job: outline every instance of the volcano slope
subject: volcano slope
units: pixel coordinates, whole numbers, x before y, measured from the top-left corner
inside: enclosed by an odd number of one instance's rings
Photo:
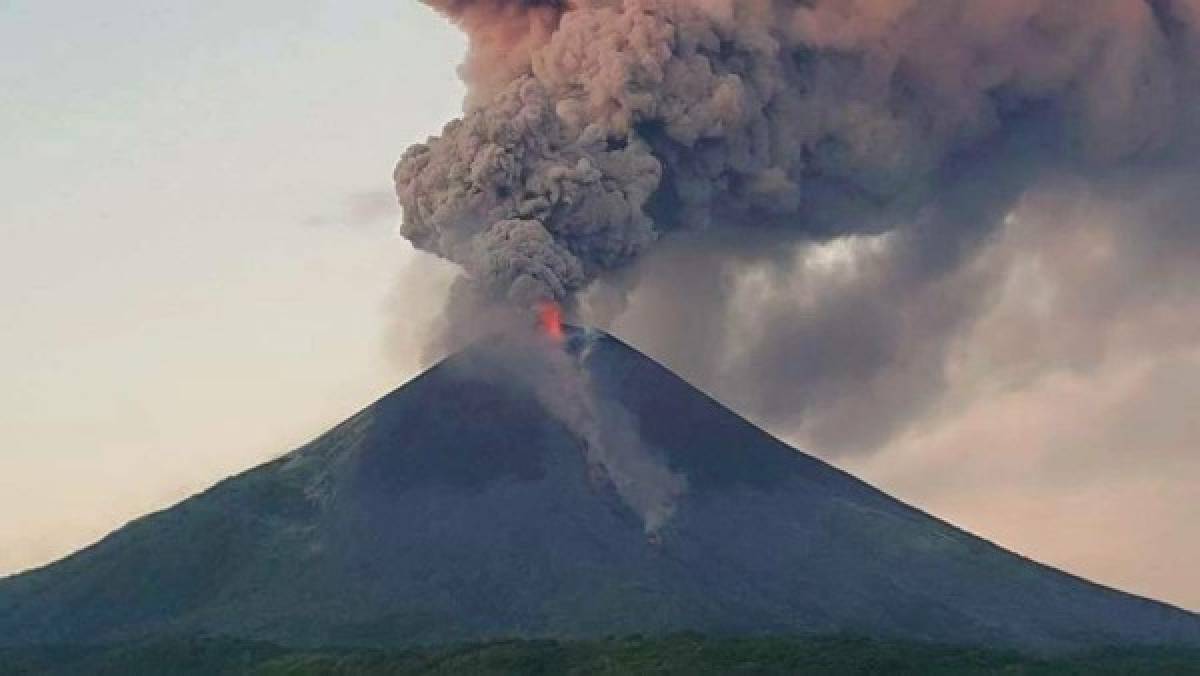
[[[646,451],[687,481],[669,519],[648,538],[644,520],[588,462],[581,440],[530,386],[479,367],[494,356],[479,346],[453,356],[300,450],[233,478],[166,511],[137,520],[102,541],[56,564],[0,581],[0,645],[17,646],[107,642],[162,635],[218,635],[302,645],[401,645],[510,637],[576,638],[692,630],[727,635],[840,633],[1047,651],[1158,644],[1200,645],[1200,616],[1099,586],[1019,557],[918,511],[770,437],[615,338],[575,333],[589,347],[572,358],[597,398],[623,406]]]

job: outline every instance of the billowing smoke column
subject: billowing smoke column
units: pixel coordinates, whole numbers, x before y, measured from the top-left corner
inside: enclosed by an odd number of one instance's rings
[[[463,73],[472,89],[466,115],[448,125],[442,136],[407,151],[394,175],[404,215],[403,234],[417,246],[462,265],[468,288],[456,291],[456,304],[507,303],[523,309],[549,299],[568,305],[598,277],[628,265],[674,229],[753,228],[751,239],[819,239],[884,230],[897,220],[893,211],[935,200],[946,171],[978,171],[971,156],[1027,126],[1055,130],[1034,142],[1031,150],[1056,161],[1103,165],[1151,156],[1178,137],[1192,89],[1200,0],[1093,0],[1084,7],[1072,0],[587,0],[568,2],[431,1],[471,35],[471,55]],[[475,312],[453,311],[457,322]]]
[[[467,62],[462,69],[463,78],[471,87],[471,99],[484,106],[490,96],[527,70],[532,50],[546,42],[557,27],[559,18],[569,5],[565,0],[426,0],[429,4],[452,19],[471,36],[471,44]]]
[[[441,351],[505,322],[523,325],[548,300],[589,323],[612,328],[754,420],[828,455],[878,449],[948,407],[936,405],[965,377],[960,355],[988,347],[1014,361],[1039,335],[1016,345],[991,345],[1005,334],[984,330],[991,307],[1029,283],[1029,265],[1066,234],[1030,230],[1065,227],[1027,207],[1106,192],[1141,196],[1119,225],[1096,219],[1075,262],[1039,274],[1043,291],[1029,297],[1029,312],[1046,318],[1042,332],[1076,336],[1060,360],[997,370],[997,380],[973,384],[977,391],[1002,391],[1055,369],[1102,361],[1108,336],[1123,336],[1130,316],[1191,316],[1177,305],[1197,296],[1200,236],[1192,193],[1200,147],[1200,0],[588,0],[537,2],[430,2],[469,33],[471,48],[463,73],[470,91],[464,116],[404,155],[394,174],[406,235],[416,246],[460,264],[465,274],[451,291]],[[1093,250],[1107,251],[1100,287],[1075,274]],[[1173,329],[1182,344],[1200,347],[1200,336]]]

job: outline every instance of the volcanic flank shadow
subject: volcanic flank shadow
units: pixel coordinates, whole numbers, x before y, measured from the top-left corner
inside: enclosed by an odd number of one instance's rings
[[[563,479],[549,474],[564,470],[594,493],[614,495],[620,499],[613,507],[637,515],[647,535],[656,536],[687,500],[742,487],[760,492],[780,488],[801,473],[817,479],[827,476],[821,463],[790,448],[700,393],[663,367],[606,334],[568,327],[564,344],[540,336],[533,340],[485,340],[446,361],[384,400],[370,426],[365,447],[389,450],[356,458],[351,471],[355,495],[378,496],[380,506],[391,506],[391,497],[406,492],[481,495],[499,484],[534,485]],[[406,396],[410,390],[423,392],[419,402]]]
[[[401,493],[426,486],[472,492],[481,491],[493,482],[508,479],[525,482],[544,479],[546,446],[540,439],[548,433],[545,410],[526,381],[501,378],[495,355],[482,349],[454,356],[413,380],[413,385],[420,384],[424,395],[419,401],[400,389],[384,399],[378,413],[372,420],[366,441],[372,447],[387,448],[389,453],[364,456],[353,472],[361,488],[368,493]]]

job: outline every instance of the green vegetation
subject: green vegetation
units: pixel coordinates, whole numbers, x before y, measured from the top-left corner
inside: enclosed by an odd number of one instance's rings
[[[716,639],[690,633],[648,640],[640,637],[594,641],[505,641],[434,649],[395,651],[340,649],[301,651],[263,643],[223,639],[166,639],[99,647],[0,651],[0,674],[42,675],[71,674],[258,674],[264,676],[301,676],[313,674],[377,675],[541,674],[620,675],[629,674],[682,675],[767,674],[1088,674],[1200,674],[1200,650],[1168,649],[1112,650],[1080,656],[1057,658],[1039,658],[998,651],[839,637],[798,638]]]

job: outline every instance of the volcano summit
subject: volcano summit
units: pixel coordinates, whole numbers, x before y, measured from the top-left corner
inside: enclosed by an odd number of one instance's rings
[[[628,433],[587,438],[532,379],[495,377],[523,363],[483,345],[458,353],[308,445],[158,514],[147,516],[59,563],[0,581],[0,646],[114,641],[167,634],[232,636],[300,645],[396,645],[508,637],[583,637],[692,630],[736,635],[853,633],[870,636],[1049,650],[1121,645],[1200,644],[1200,617],[1181,610],[1098,586],[1017,556],[920,512],[770,437],[612,336],[569,330],[566,342],[534,346],[521,359],[561,361],[578,374],[601,411],[604,426],[623,421]]]

